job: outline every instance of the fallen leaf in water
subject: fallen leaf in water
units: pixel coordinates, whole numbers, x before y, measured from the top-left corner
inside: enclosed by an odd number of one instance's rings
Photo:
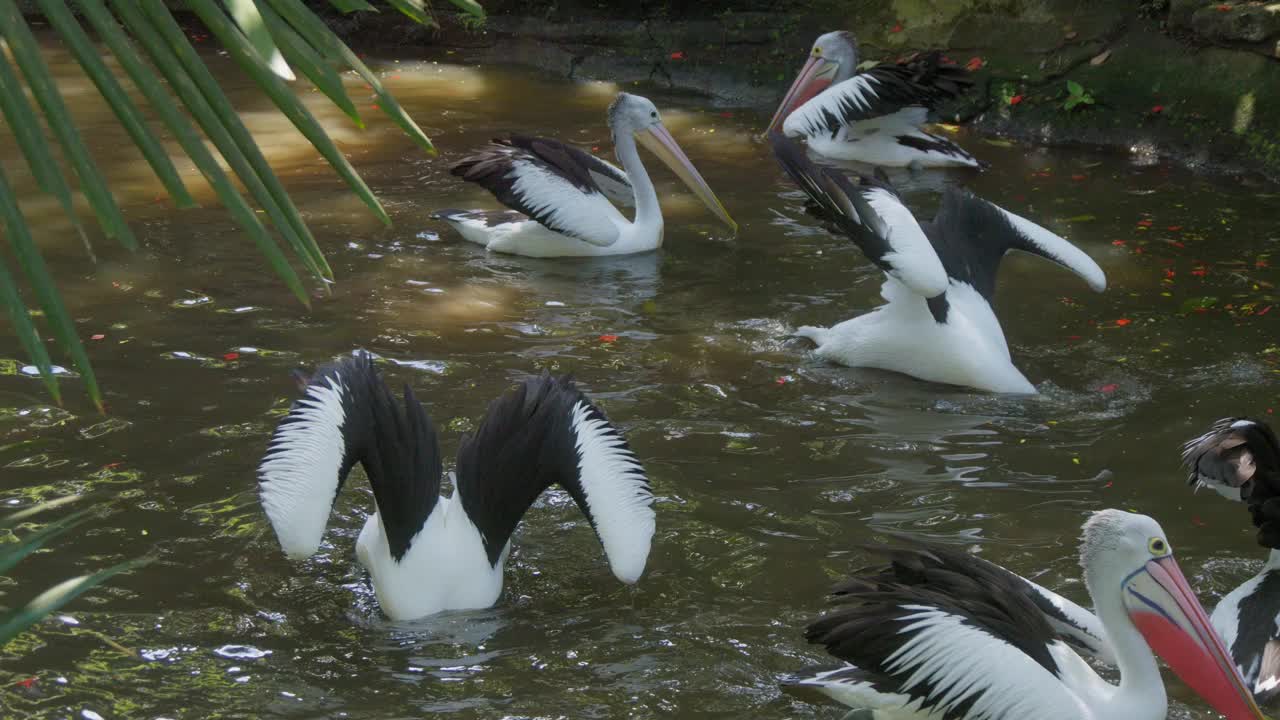
[[[1024,100],[1024,96],[1020,94],[1019,95],[1015,95],[1009,98],[1009,105],[1013,106],[1019,104]]]
[[[685,60],[687,55],[682,51],[672,52],[669,56],[671,60]]]
[[[223,361],[232,361],[240,359],[240,354],[236,352],[231,352],[223,354]]]
[[[1110,383],[1112,384],[1106,384],[1099,387],[1099,391],[1105,394],[1110,394],[1115,392],[1119,388],[1118,384]]]
[[[607,344],[616,342],[619,338],[619,335],[606,334],[604,335],[600,335],[599,338],[600,342]]]
[[[959,129],[960,129],[958,125],[940,123],[933,126],[937,128],[949,133],[953,134],[958,133]]]
[[[968,61],[965,66],[968,71],[975,71],[981,68],[985,65],[985,61],[980,57],[975,56]]]
[[[1107,50],[1097,55],[1090,60],[1090,64],[1094,66],[1098,66],[1106,62],[1112,54],[1112,50]]]
[[[1115,320],[1115,325],[1119,327],[1123,327],[1129,325],[1132,321],[1127,318],[1122,318]]]
[[[1009,148],[1014,146],[1013,141],[1006,140],[987,138],[983,138],[983,142],[990,145],[998,147]]]
[[[1126,240],[1115,240],[1110,244],[1117,247],[1122,247],[1126,246]]]
[[[103,334],[95,334],[91,336],[91,340],[103,340],[106,336]]]
[[[1152,226],[1153,221],[1149,219],[1143,219],[1137,222],[1137,224],[1140,227],[1147,228]]]

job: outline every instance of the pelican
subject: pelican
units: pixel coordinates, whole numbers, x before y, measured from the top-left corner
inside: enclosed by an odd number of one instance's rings
[[[860,176],[856,185],[835,169],[815,167],[798,144],[774,132],[769,138],[781,166],[817,206],[819,212],[860,248],[866,257],[886,274],[880,295],[888,302],[870,312],[828,328],[801,326],[796,334],[814,341],[818,357],[852,367],[872,367],[899,372],[925,380],[1002,393],[1035,393],[1035,388],[1013,364],[1005,337],[991,306],[1000,262],[1009,250],[1021,250],[1058,263],[1083,278],[1092,289],[1100,292],[1106,288],[1105,274],[1088,255],[1051,231],[968,193],[948,187],[934,221],[919,225],[882,172],[875,178]]]
[[[475,432],[460,439],[451,497],[441,495],[442,464],[436,429],[407,384],[399,405],[366,352],[323,367],[307,380],[301,396],[275,430],[258,472],[260,500],[284,552],[292,559],[308,558],[318,550],[331,508],[351,468],[359,461],[369,481],[376,505],[357,538],[356,556],[368,571],[381,608],[393,620],[415,619],[445,610],[484,608],[494,604],[502,592],[504,567],[515,528],[535,499],[553,483],[569,492],[598,535],[614,575],[625,584],[636,583],[643,573],[655,527],[650,487],[643,468],[621,434],[569,378],[546,375],[529,380],[492,402]]]
[[[789,686],[814,689],[843,704],[895,720],[1164,720],[1168,699],[1153,652],[1158,653],[1185,682],[1228,720],[1264,719],[1173,557],[1172,549],[1161,527],[1149,517],[1113,510],[1097,512],[1084,524],[1080,554],[1086,584],[1113,646],[1120,671],[1120,685],[1109,684],[1059,638],[1042,613],[1003,572],[994,572],[962,551],[926,545],[887,550],[889,567],[866,569],[834,590],[839,607],[807,626],[806,639],[821,645],[844,665],[803,670],[788,680]]]
[[[1230,499],[1248,503],[1255,522],[1261,526],[1257,540],[1271,551],[1260,572],[1222,598],[1211,615],[1212,622],[1258,702],[1271,705],[1280,697],[1280,534],[1280,502],[1267,502],[1280,494],[1280,443],[1268,424],[1255,419],[1230,417],[1217,421],[1209,431],[1185,444],[1183,458],[1189,484],[1196,488],[1207,487]]]
[[[965,70],[942,64],[941,54],[936,52],[903,64],[882,64],[860,71],[857,41],[851,32],[839,31],[821,35],[811,48],[810,57],[788,91],[770,123],[768,132],[783,131],[788,137],[806,137],[812,150],[823,156],[884,166],[940,167],[951,166],[982,167],[982,163],[951,141],[923,130],[929,108],[939,101],[956,97],[973,84]]]
[[[535,257],[623,255],[650,251],[662,246],[664,225],[657,194],[637,152],[637,140],[667,164],[715,215],[737,232],[737,225],[662,123],[657,108],[646,98],[621,92],[607,111],[620,168],[556,140],[518,136],[496,140],[486,148],[452,165],[450,173],[487,189],[510,210],[496,211],[445,209],[432,215],[452,225],[465,240],[486,246],[491,251]],[[609,200],[636,206],[634,221],[628,221]]]

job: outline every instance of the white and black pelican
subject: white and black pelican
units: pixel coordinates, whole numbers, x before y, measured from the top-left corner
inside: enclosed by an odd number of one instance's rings
[[[1121,679],[1117,686],[1105,681],[1059,637],[1036,605],[1028,600],[1017,581],[960,551],[932,546],[888,549],[889,567],[868,569],[835,589],[837,608],[808,626],[806,637],[846,664],[800,671],[787,685],[812,688],[853,708],[870,710],[878,720],[1162,720],[1167,712],[1167,697],[1153,649],[1187,684],[1229,720],[1264,719],[1174,559],[1171,546],[1159,525],[1149,517],[1109,509],[1095,513],[1084,525],[1080,554],[1086,585],[1115,652]]]
[[[851,367],[870,367],[900,372],[925,380],[1005,393],[1035,393],[1035,388],[1012,363],[1008,345],[991,306],[1001,259],[1011,249],[1035,254],[1059,264],[1081,276],[1095,292],[1106,289],[1105,274],[1087,254],[1051,231],[968,193],[948,186],[934,220],[920,225],[882,173],[875,178],[860,176],[856,185],[838,170],[813,165],[799,144],[773,132],[769,138],[781,166],[818,207],[818,212],[847,236],[887,275],[880,294],[888,303],[830,328],[803,326],[795,334],[814,340],[817,356]]]
[[[621,169],[586,152],[552,139],[516,136],[494,141],[490,146],[452,165],[451,174],[484,187],[510,210],[501,211],[441,209],[432,215],[451,224],[463,238],[497,252],[536,257],[621,255],[651,251],[662,245],[664,225],[656,191],[638,155],[637,140],[667,164],[717,216],[736,232],[737,225],[664,126],[655,105],[645,98],[621,92],[609,108],[608,119]],[[636,206],[634,221],[628,220],[609,200]]]
[[[1222,598],[1210,617],[1213,624],[1259,703],[1271,705],[1280,700],[1280,548],[1280,479],[1280,443],[1267,423],[1252,419],[1232,417],[1218,420],[1208,432],[1186,443],[1183,454],[1183,463],[1192,487],[1207,487],[1232,500],[1247,502],[1256,525],[1260,526],[1258,541],[1271,552],[1260,572]]]
[[[929,108],[939,101],[956,97],[972,84],[965,69],[942,64],[941,54],[936,52],[903,64],[881,64],[859,72],[859,54],[856,40],[851,32],[839,31],[822,34],[812,46],[809,59],[787,93],[771,121],[768,132],[780,130],[790,137],[806,137],[810,148],[822,156],[885,166],[943,167],[948,166],[982,167],[981,163],[955,143],[923,130]]]
[[[393,620],[415,619],[445,610],[490,607],[500,597],[512,533],[530,505],[553,483],[566,489],[597,532],[615,576],[626,584],[637,582],[644,569],[656,523],[646,473],[622,436],[569,378],[545,375],[529,380],[491,403],[476,432],[462,438],[456,459],[453,496],[441,496],[442,465],[436,429],[407,384],[402,407],[384,383],[369,354],[361,352],[322,368],[307,381],[302,395],[276,429],[258,471],[260,499],[283,550],[291,558],[306,558],[317,551],[333,504],[349,471],[358,461],[364,468],[377,504],[357,539],[356,556],[369,573],[382,610]]]

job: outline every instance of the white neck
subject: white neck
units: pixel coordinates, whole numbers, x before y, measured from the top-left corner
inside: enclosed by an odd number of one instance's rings
[[[1119,593],[1110,589],[1115,586],[1115,581],[1096,583],[1090,582],[1090,593],[1094,602],[1095,611],[1104,628],[1115,653],[1120,675],[1120,683],[1114,694],[1106,700],[1106,716],[1136,720],[1164,718],[1167,710],[1167,694],[1153,652],[1130,618]],[[1094,587],[1109,588],[1099,595],[1093,592]]]
[[[1272,549],[1269,554],[1263,571],[1280,569],[1280,550]]]
[[[614,133],[615,149],[616,156],[622,165],[632,186],[635,195],[636,209],[634,224],[637,228],[656,233],[660,238],[663,228],[663,219],[654,186],[640,158],[634,136],[631,132]]]

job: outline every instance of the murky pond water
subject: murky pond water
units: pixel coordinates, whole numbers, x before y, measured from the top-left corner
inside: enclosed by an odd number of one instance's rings
[[[831,324],[877,305],[880,277],[851,244],[816,227],[756,134],[765,116],[653,93],[675,135],[743,228],[734,240],[665,171],[655,171],[667,216],[666,245],[659,253],[613,260],[536,260],[488,255],[427,218],[436,207],[495,205],[489,196],[448,176],[447,163],[507,130],[551,135],[609,152],[603,112],[618,87],[553,81],[529,73],[442,63],[384,62],[385,80],[442,151],[429,159],[372,110],[368,92],[351,85],[372,128],[358,132],[312,94],[313,105],[391,212],[396,226],[384,230],[223,59],[214,62],[311,224],[341,281],[308,312],[293,300],[198,180],[193,185],[208,209],[174,212],[85,83],[63,63],[64,84],[145,248],[133,258],[100,239],[95,269],[48,199],[34,195],[8,140],[0,144],[0,160],[20,184],[108,394],[109,416],[95,415],[70,379],[68,409],[50,408],[38,382],[0,363],[0,501],[13,507],[74,491],[101,490],[114,512],[23,564],[3,583],[8,604],[73,574],[154,550],[159,561],[100,590],[2,650],[0,712],[4,717],[415,717],[434,712],[463,718],[840,717],[842,710],[782,694],[779,675],[824,656],[802,640],[802,625],[822,608],[828,585],[868,559],[857,547],[892,529],[971,546],[991,559],[1084,601],[1074,554],[1078,528],[1089,511],[1112,506],[1150,513],[1162,522],[1207,605],[1248,576],[1262,556],[1242,508],[1189,492],[1176,466],[1180,443],[1223,414],[1268,413],[1280,403],[1277,290],[1277,191],[1120,157],[959,140],[994,166],[989,172],[903,177],[913,207],[932,210],[940,182],[958,182],[1073,239],[1103,265],[1112,286],[1099,295],[1059,268],[1022,256],[1005,262],[996,306],[1017,363],[1041,391],[1035,398],[999,397],[820,363],[787,334],[799,324]],[[353,556],[354,539],[373,500],[359,473],[339,502],[321,555],[301,565],[284,560],[256,503],[254,470],[271,429],[295,394],[288,370],[332,360],[358,346],[377,352],[391,381],[411,383],[441,427],[446,455],[495,395],[541,368],[572,372],[624,430],[650,473],[658,496],[658,532],[646,577],[633,589],[615,582],[586,523],[563,492],[546,494],[519,530],[497,607],[397,625],[384,619]],[[1171,680],[1173,717],[1212,716],[1181,684]],[[21,357],[9,332],[0,337],[0,359]]]

